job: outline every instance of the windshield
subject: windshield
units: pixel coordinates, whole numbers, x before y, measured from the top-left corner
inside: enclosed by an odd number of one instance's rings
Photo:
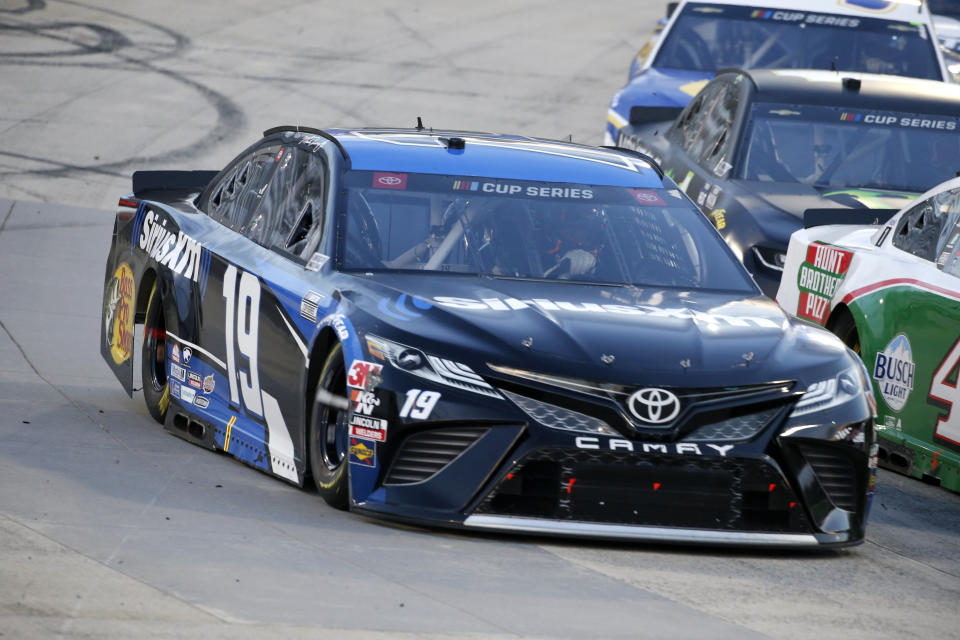
[[[513,278],[754,291],[754,285],[704,217],[677,190],[632,188],[439,175],[353,171],[346,174],[347,197],[345,239],[340,250],[343,270],[385,271],[427,271]]]
[[[737,176],[749,180],[796,182],[819,186],[866,187],[921,192],[954,176],[960,161],[960,120],[946,116],[860,110],[855,112],[833,107],[757,103],[752,108]]]
[[[755,7],[715,5],[693,3],[687,5],[675,23],[654,62],[654,66],[714,72],[724,68],[786,68],[831,69],[888,74],[938,80],[942,79],[934,47],[924,25],[873,18],[837,15],[799,11],[774,10]]]

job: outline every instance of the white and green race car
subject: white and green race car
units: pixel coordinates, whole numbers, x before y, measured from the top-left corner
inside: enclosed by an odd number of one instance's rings
[[[960,177],[934,187],[897,213],[883,226],[830,225],[804,229],[792,235],[777,300],[787,312],[830,329],[860,354],[872,376],[878,413],[879,461],[882,465],[960,492],[960,247]]]

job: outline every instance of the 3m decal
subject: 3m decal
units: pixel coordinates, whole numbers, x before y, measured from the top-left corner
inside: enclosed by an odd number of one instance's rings
[[[181,382],[186,382],[186,369],[183,367],[172,362],[170,366],[170,371],[171,377],[175,378]]]
[[[350,436],[371,440],[378,442],[386,442],[388,423],[385,419],[374,418],[360,415],[355,415],[351,417],[350,426]]]
[[[798,270],[798,286],[800,293],[798,303],[797,315],[822,325],[825,324],[830,308],[830,301],[836,293],[845,277],[853,257],[853,252],[819,242],[813,242],[807,249],[806,258]]]
[[[916,365],[913,360],[911,346],[906,334],[900,333],[895,336],[882,352],[877,352],[873,372],[873,377],[877,382],[878,388],[886,403],[892,410],[899,412],[905,405],[913,388]]]
[[[689,455],[718,455],[725,458],[729,452],[735,445],[723,445],[704,443],[678,442],[674,443],[636,443],[630,440],[615,438],[601,438],[589,436],[577,436],[574,443],[579,449],[619,451]]]
[[[105,339],[113,361],[118,365],[124,363],[131,357],[133,348],[134,300],[134,289],[135,285],[132,270],[125,262],[121,262],[107,286],[104,298],[104,323]]]
[[[159,264],[167,267],[174,273],[182,275],[200,284],[202,290],[205,290],[210,264],[211,253],[204,249],[200,243],[181,231],[173,232],[166,229],[167,218],[159,216],[150,209],[145,215],[137,246]]]
[[[187,381],[190,386],[196,389],[202,389],[202,377],[197,373],[191,370],[188,374],[188,379]]]
[[[960,445],[960,411],[952,411],[960,402],[960,343],[959,337],[933,374],[929,396],[929,401],[946,409],[946,414],[938,416],[935,432],[935,437]]]
[[[379,407],[381,403],[380,399],[376,397],[375,393],[371,391],[366,391],[362,389],[350,389],[350,397],[355,413],[368,416],[373,412],[374,408]]]
[[[349,369],[347,377],[347,384],[351,387],[371,391],[380,383],[380,375],[383,365],[359,360],[354,360]]]
[[[418,389],[411,389],[407,391],[405,401],[399,412],[399,416],[403,418],[410,418],[422,420],[428,419],[434,408],[441,397],[441,393],[434,391],[422,391]]]
[[[203,378],[202,387],[203,393],[208,394],[212,393],[215,388],[215,381],[214,374],[212,373]]]
[[[206,397],[201,395],[197,395],[194,400],[194,405],[202,409],[206,409],[209,405],[210,400]]]
[[[350,437],[349,442],[349,463],[370,467],[376,467],[376,445],[374,441],[367,440],[356,437]]]
[[[407,174],[401,173],[374,172],[372,186],[377,188],[390,189],[396,189],[405,190],[407,182]]]

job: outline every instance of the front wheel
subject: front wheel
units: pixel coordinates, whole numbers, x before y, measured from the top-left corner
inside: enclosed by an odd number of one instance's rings
[[[308,434],[309,458],[313,479],[319,494],[329,505],[338,509],[348,508],[349,492],[348,434],[348,411],[317,402],[316,396],[311,400],[314,404]],[[335,396],[346,396],[346,374],[342,353],[342,346],[338,343],[330,352],[322,368],[316,391],[322,389]]]
[[[861,347],[858,332],[855,321],[851,313],[848,311],[841,315],[831,329],[833,333],[839,337],[843,342],[847,346],[854,351],[857,355],[861,355]]]
[[[149,414],[163,425],[170,400],[170,394],[167,379],[166,336],[163,303],[156,281],[151,290],[148,302],[144,327],[141,357],[143,393]]]

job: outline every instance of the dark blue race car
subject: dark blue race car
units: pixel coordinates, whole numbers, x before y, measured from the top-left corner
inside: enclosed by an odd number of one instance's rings
[[[640,154],[518,137],[402,130],[322,131],[292,127],[272,130],[219,172],[135,172],[132,195],[121,199],[106,269],[101,352],[129,394],[133,390],[134,362],[138,358],[148,410],[172,433],[302,487],[310,478],[331,505],[409,522],[471,528],[615,538],[771,545],[841,545],[862,542],[871,484],[872,416],[867,378],[857,358],[827,332],[792,322],[758,287],[693,203]],[[143,343],[135,345],[135,325],[143,323]]]

